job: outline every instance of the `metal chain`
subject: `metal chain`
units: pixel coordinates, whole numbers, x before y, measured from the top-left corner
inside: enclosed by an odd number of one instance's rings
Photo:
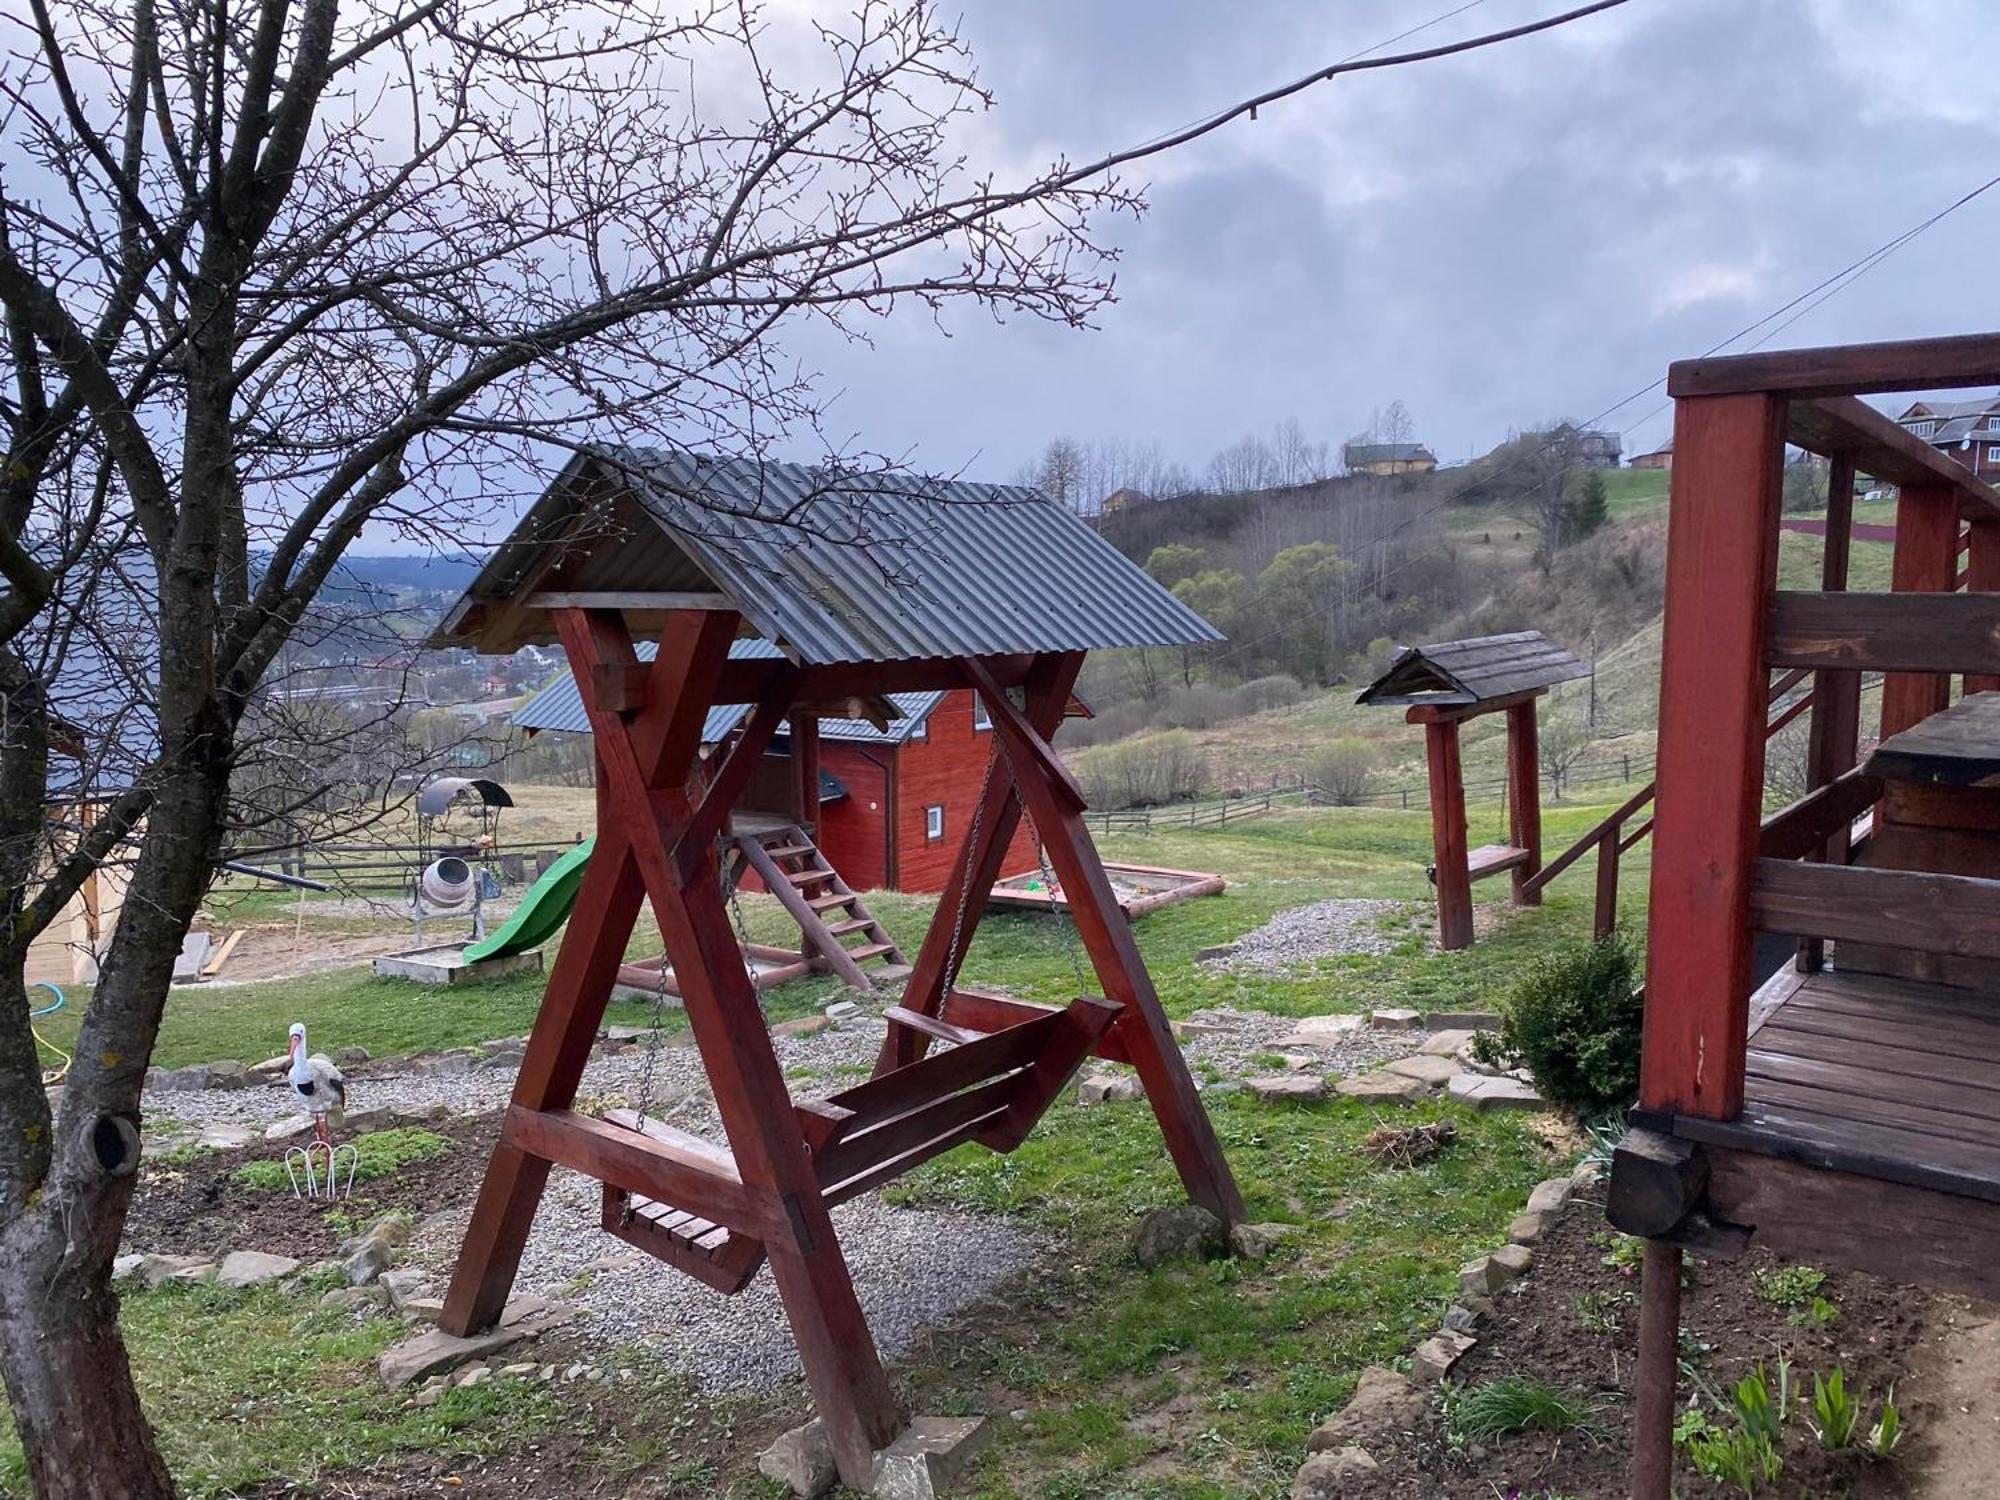
[[[977,861],[978,842],[984,806],[990,791],[1001,743],[996,729],[995,734],[995,755],[990,755],[975,804],[964,848],[970,861]],[[966,911],[971,893],[969,886],[956,906],[955,917],[942,975],[942,989],[947,995],[956,979]],[[966,870],[968,883],[976,872],[973,863],[967,863]]]

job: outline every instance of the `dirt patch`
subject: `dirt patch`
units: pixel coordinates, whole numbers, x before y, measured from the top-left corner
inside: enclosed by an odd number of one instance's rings
[[[1382,1468],[1354,1494],[1373,1500],[1493,1500],[1494,1495],[1551,1493],[1579,1500],[1622,1500],[1627,1494],[1638,1305],[1636,1265],[1610,1264],[1612,1241],[1597,1205],[1579,1203],[1537,1248],[1533,1274],[1500,1297],[1498,1311],[1480,1330],[1480,1343],[1454,1370],[1453,1380],[1466,1388],[1503,1376],[1535,1377],[1595,1403],[1594,1432],[1523,1433],[1471,1448],[1452,1444],[1442,1410],[1434,1403],[1413,1432],[1369,1449]],[[1760,1293],[1755,1273],[1784,1264],[1757,1251],[1733,1265],[1693,1262],[1683,1305],[1683,1357],[1719,1392],[1763,1363],[1775,1390],[1779,1359],[1790,1359],[1794,1394],[1810,1400],[1812,1374],[1845,1369],[1849,1391],[1867,1404],[1866,1422],[1873,1423],[1885,1392],[1935,1355],[1928,1333],[1952,1311],[1952,1300],[1859,1274],[1829,1273],[1817,1293],[1839,1309],[1836,1319],[1817,1327],[1790,1320],[1799,1309],[1775,1305]],[[1927,1430],[1936,1413],[1913,1405],[1905,1387],[1898,1399],[1910,1437],[1891,1462],[1822,1451],[1805,1420],[1810,1406],[1795,1410],[1787,1430],[1784,1474],[1771,1494],[1882,1500],[1914,1494],[1933,1447]],[[1692,1500],[1728,1493],[1681,1461],[1675,1492]]]
[[[1913,1500],[1960,1500],[1990,1491],[2000,1470],[2000,1309],[1988,1304],[1969,1304],[1946,1310],[1943,1318],[1932,1321],[1933,1340],[1914,1383],[1898,1399],[1907,1400],[1923,1443],[1923,1469],[1909,1492]]]
[[[419,1220],[442,1210],[471,1206],[499,1131],[499,1113],[457,1118],[427,1128],[455,1143],[453,1149],[436,1158],[408,1163],[390,1175],[355,1184],[352,1197],[335,1205],[300,1201],[287,1189],[260,1190],[233,1179],[234,1170],[248,1162],[281,1159],[283,1145],[259,1143],[243,1150],[198,1153],[191,1159],[145,1163],[128,1218],[124,1248],[139,1252],[220,1255],[236,1249],[253,1249],[313,1261],[330,1258],[356,1225],[391,1209],[403,1209]]]

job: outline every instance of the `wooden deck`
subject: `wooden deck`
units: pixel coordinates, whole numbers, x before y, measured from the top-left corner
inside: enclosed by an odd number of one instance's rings
[[[1753,999],[1743,1111],[1727,1122],[1675,1116],[1671,1133],[1688,1140],[2000,1204],[2000,1009],[1986,998],[1959,990],[1871,975],[1824,971],[1804,976],[1786,968],[1765,984]]]

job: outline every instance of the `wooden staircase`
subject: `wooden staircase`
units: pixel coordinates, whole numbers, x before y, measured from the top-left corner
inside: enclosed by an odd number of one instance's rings
[[[890,935],[800,826],[794,824],[737,832],[731,836],[741,864],[753,870],[801,928],[806,956],[816,968],[830,969],[852,988],[869,992],[877,982],[897,981],[907,977],[912,967]]]

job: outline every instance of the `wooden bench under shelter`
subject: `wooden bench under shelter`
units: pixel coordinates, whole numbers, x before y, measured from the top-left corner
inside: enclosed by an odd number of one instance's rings
[[[1684,1249],[1727,1260],[1752,1241],[1784,1255],[1992,1299],[2000,1288],[2000,836],[2000,495],[1963,466],[1855,398],[1864,394],[2000,384],[2000,334],[1702,359],[1673,365],[1668,387],[1676,402],[1639,1126],[1615,1152],[1607,1212],[1615,1226],[1645,1238],[1632,1494],[1639,1500],[1667,1500],[1671,1490],[1681,1261]],[[1827,458],[1830,507],[1818,589],[1781,589],[1776,561],[1786,445]],[[1808,793],[1765,815],[1766,711],[1777,680],[1812,674]],[[1857,473],[1898,487],[1890,592],[1847,590]],[[1796,938],[1797,960],[1757,985],[1751,945],[1759,932]],[[1879,743],[1862,758],[1863,680],[1880,673]]]
[[[770,1266],[843,1480],[859,1488],[902,1426],[828,1210],[965,1141],[1012,1151],[1090,1054],[1134,1065],[1191,1199],[1235,1223],[1244,1204],[1089,836],[1081,792],[1050,744],[1088,649],[1210,642],[1216,632],[1074,517],[1029,489],[854,474],[650,450],[602,449],[574,458],[499,548],[432,640],[497,653],[559,640],[587,709],[597,763],[598,843],[557,957],[440,1320],[454,1334],[490,1326],[503,1309],[551,1166],[568,1166],[604,1183],[603,1227],[726,1294]],[[870,1079],[822,1100],[790,1095],[729,922],[719,864],[734,807],[776,732],[883,694],[951,688],[976,691],[997,731],[974,814]],[[650,904],[714,1096],[726,1141],[711,1143],[629,1110],[594,1118],[571,1107],[641,903]],[[1043,841],[1101,990],[1052,1007],[958,985],[956,974],[1012,836],[1025,813]],[[716,703],[754,706],[720,762],[695,773],[705,717]],[[739,633],[773,643],[777,656],[731,657]],[[634,651],[638,631],[658,639],[650,664]]]
[[[1406,706],[1406,722],[1425,726],[1434,844],[1433,878],[1437,894],[1440,948],[1464,949],[1473,943],[1472,882],[1510,871],[1512,900],[1518,905],[1540,905],[1540,886],[1533,881],[1541,866],[1537,703],[1555,684],[1585,676],[1590,668],[1534,630],[1404,648],[1383,675],[1358,695],[1360,705]],[[1469,849],[1459,728],[1466,721],[1496,711],[1507,715],[1507,795],[1509,841]]]

